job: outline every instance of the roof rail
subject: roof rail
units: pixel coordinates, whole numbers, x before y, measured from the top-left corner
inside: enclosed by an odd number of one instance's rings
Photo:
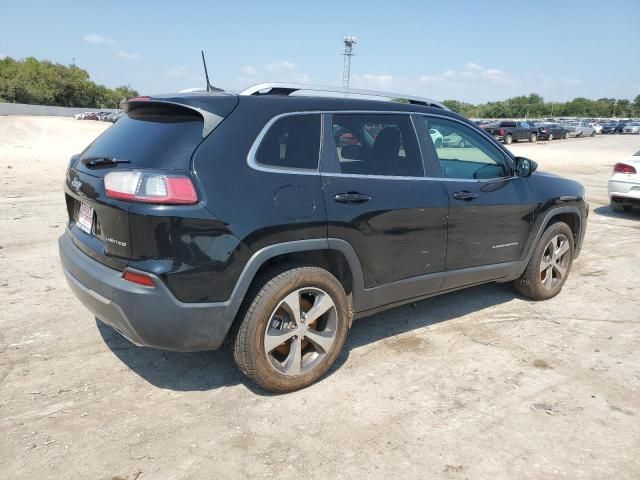
[[[339,94],[347,96],[351,94],[387,98],[392,101],[399,100],[412,104],[429,106],[449,110],[445,105],[440,102],[427,98],[413,96],[397,93],[366,90],[354,89],[339,87],[319,85],[313,85],[289,83],[276,83],[262,83],[251,86],[240,92],[240,95],[276,95],[287,96],[298,91],[309,91],[331,93]]]

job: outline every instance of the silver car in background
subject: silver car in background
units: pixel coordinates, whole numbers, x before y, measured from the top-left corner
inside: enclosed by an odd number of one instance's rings
[[[575,127],[576,131],[576,136],[593,136],[597,135],[595,129],[591,126],[589,122],[585,121],[580,121],[578,122],[572,122],[568,125]]]
[[[562,127],[566,129],[569,136],[572,137],[577,137],[581,135],[582,135],[582,130],[578,128],[577,123],[578,122],[573,122],[569,123],[565,123],[561,125]]]
[[[617,212],[627,212],[631,210],[633,206],[640,206],[640,150],[633,155],[622,161],[615,164],[612,175],[609,180],[608,185],[608,193],[610,200],[610,205],[611,209]]]
[[[632,122],[626,125],[623,129],[623,133],[626,134],[640,134],[640,122],[635,121],[637,122]]]

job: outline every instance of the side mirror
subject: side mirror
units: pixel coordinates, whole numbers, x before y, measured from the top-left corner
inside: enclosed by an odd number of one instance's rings
[[[341,156],[343,159],[356,160],[364,160],[365,156],[365,152],[363,146],[359,145],[350,145],[342,147]]]
[[[516,165],[516,175],[522,177],[527,177],[533,174],[537,170],[538,164],[534,161],[524,157],[515,157]]]

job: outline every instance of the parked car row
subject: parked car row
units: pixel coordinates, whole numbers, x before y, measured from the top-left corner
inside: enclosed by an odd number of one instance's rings
[[[594,136],[598,134],[640,134],[640,120],[619,120],[611,121],[592,119],[571,120],[563,119],[556,121],[548,119],[544,120],[512,121],[508,120],[494,121],[478,120],[474,122],[495,138],[506,144],[521,141],[533,142],[540,140],[567,139],[571,137],[577,137]]]
[[[124,113],[121,111],[92,111],[88,112],[80,113],[74,115],[74,118],[78,120],[94,120],[111,122],[115,122]]]

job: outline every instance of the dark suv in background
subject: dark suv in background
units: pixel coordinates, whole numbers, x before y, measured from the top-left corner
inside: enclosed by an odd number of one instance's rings
[[[537,171],[535,162],[514,156],[490,135],[466,119],[429,100],[409,97],[405,103],[351,98],[291,95],[314,87],[264,83],[239,94],[199,93],[133,98],[124,104],[125,114],[81,153],[71,158],[64,186],[69,222],[58,243],[63,267],[72,290],[94,315],[138,345],[181,351],[217,349],[228,336],[239,368],[265,389],[283,392],[305,387],[323,375],[338,357],[353,319],[412,301],[482,283],[514,281],[518,291],[533,299],[549,299],[560,291],[583,241],[588,210],[581,184]],[[460,136],[467,148],[455,148],[434,140],[429,133],[435,129],[444,136]],[[397,94],[366,93],[369,98],[376,95],[400,98]]]

